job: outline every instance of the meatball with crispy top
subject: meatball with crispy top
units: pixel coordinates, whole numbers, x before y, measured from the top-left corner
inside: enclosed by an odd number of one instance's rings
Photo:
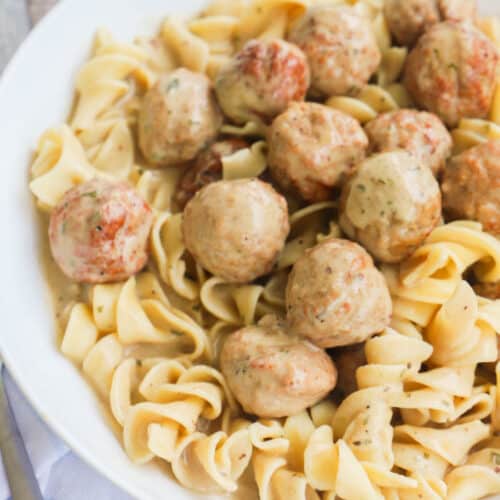
[[[217,78],[215,86],[219,103],[226,116],[236,124],[244,124],[249,121],[271,122],[276,116],[286,109],[291,102],[304,100],[310,83],[310,75],[306,57],[298,47],[279,39],[266,41],[262,40],[252,40],[243,47],[226,66],[222,68]]]
[[[436,114],[450,127],[456,126],[462,118],[485,118],[490,110],[496,84],[499,55],[495,45],[481,32],[471,24],[467,22],[448,21],[434,25],[421,38],[408,57],[404,74],[404,83],[417,104],[421,107]]]
[[[399,44],[409,46],[414,45],[422,34],[433,25],[442,21],[451,20],[456,20],[473,21],[477,13],[477,4],[476,0],[385,0],[384,10],[384,14],[391,32]]]
[[[311,69],[311,89],[314,94],[325,97],[355,93],[368,82],[379,66],[381,59],[381,55],[370,21],[351,7],[347,6],[331,6],[325,5],[311,8],[305,16],[293,26],[288,38],[302,49],[306,55]]]
[[[55,261],[66,275],[77,282],[98,283],[121,281],[139,272],[146,264],[148,256],[148,239],[153,220],[152,211],[148,205],[132,187],[122,182],[113,182],[96,178],[69,190],[51,214],[49,228],[50,247]]]

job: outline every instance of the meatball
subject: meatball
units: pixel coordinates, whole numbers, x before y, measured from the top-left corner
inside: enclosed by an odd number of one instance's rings
[[[441,195],[438,183],[429,168],[419,162],[417,158],[404,151],[377,154],[364,161],[358,168],[357,172],[343,190],[340,203],[340,226],[349,237],[359,242],[378,260],[387,263],[397,263],[410,256],[438,224],[441,219]]]
[[[483,34],[470,23],[450,21],[434,25],[421,37],[417,45],[408,56],[404,74],[404,84],[419,106],[435,113],[450,127],[456,126],[462,117],[481,118],[486,117],[490,109],[495,88],[498,62],[499,56],[494,44]]]
[[[230,388],[246,412],[265,418],[279,418],[297,414],[321,400],[335,387],[337,376],[335,366],[325,351],[302,339],[289,335],[278,322],[274,322],[269,318],[264,318],[260,325],[247,327],[229,336],[224,344],[221,355],[221,369]]]
[[[399,44],[408,46],[412,46],[428,28],[437,23],[448,20],[468,20],[472,21],[476,18],[477,9],[476,0],[385,0],[384,14],[391,32]]]
[[[443,202],[443,207],[446,213],[453,219],[469,219],[478,221],[483,224],[484,230],[498,237],[500,236],[500,140],[492,140],[470,149],[459,155],[452,158],[445,169],[442,182]]]
[[[442,20],[453,20],[474,22],[477,16],[477,0],[438,0],[439,8]]]
[[[299,46],[305,53],[308,59],[312,75],[311,89],[313,93],[319,96],[343,95],[353,93],[358,90],[366,84],[379,66],[381,59],[381,55],[370,21],[350,7],[344,6],[319,6],[310,9],[308,13],[292,29],[288,39]]]
[[[268,141],[269,148],[268,163],[273,178],[283,190],[297,194],[309,202],[323,201],[331,197],[333,188],[343,183],[346,177],[351,174],[357,164],[365,158],[368,140],[362,128],[354,118],[326,106],[313,103],[294,103],[274,121],[270,129]]]
[[[179,69],[162,77],[146,95],[139,116],[138,131],[140,147],[146,159],[154,165],[169,166],[189,161],[193,159],[209,144],[215,140],[222,124],[222,115],[217,105],[210,81],[205,75],[194,73],[185,69]]]
[[[181,178],[178,184],[174,199],[179,208],[183,209],[189,200],[203,187],[208,184],[222,179],[223,171],[222,159],[235,153],[240,150],[248,147],[247,142],[241,139],[227,139],[213,144],[196,158],[195,162],[184,174]]]
[[[306,57],[299,48],[282,40],[252,40],[246,44],[240,52],[225,66],[221,70],[216,81],[216,91],[220,105],[227,117],[237,124],[243,124],[249,121],[255,120],[267,123],[287,108],[290,102],[304,100],[310,83],[310,75]]]
[[[239,283],[246,283],[270,272],[284,244],[290,229],[286,199],[276,192],[271,185],[256,179],[242,179],[230,181],[219,181],[208,185],[201,189],[187,205],[184,211],[183,229],[184,241],[187,249],[204,268],[228,282]]]
[[[426,112],[419,112],[415,110],[401,110],[383,114],[366,125],[365,129],[370,141],[370,149],[372,153],[385,152],[403,149],[412,154],[423,164],[430,167],[436,177],[442,171],[451,153],[453,143],[449,132],[437,116]]]
[[[326,348],[356,344],[383,330],[389,323],[392,311],[392,304],[388,288],[384,277],[376,268],[370,255],[360,246],[355,243],[345,240],[331,238],[310,249],[296,262],[290,275],[286,291],[287,320],[292,333],[306,337],[317,345]]]
[[[494,282],[492,283],[478,283],[473,286],[474,290],[476,294],[487,299],[496,300],[500,299],[500,282]],[[500,335],[497,340],[500,342]]]
[[[350,394],[358,390],[356,374],[358,368],[367,364],[365,353],[365,343],[357,344],[356,345],[338,348],[331,352],[331,355],[335,362],[338,372],[338,381],[336,387],[336,389],[344,399],[346,397]]]
[[[77,282],[98,283],[121,281],[139,272],[147,262],[148,256],[147,243],[153,220],[153,215],[151,209],[135,190],[125,183],[112,183],[106,180],[96,178],[69,190],[51,214],[49,228],[50,247],[55,261],[66,275]]]

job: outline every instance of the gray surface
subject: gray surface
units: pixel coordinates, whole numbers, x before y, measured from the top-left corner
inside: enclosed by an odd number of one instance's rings
[[[0,73],[1,73],[13,54],[29,32],[33,25],[55,4],[57,0],[0,0]]]

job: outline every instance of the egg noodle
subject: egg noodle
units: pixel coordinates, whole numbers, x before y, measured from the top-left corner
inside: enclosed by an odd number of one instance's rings
[[[241,326],[254,324],[266,314],[284,315],[287,272],[305,250],[328,237],[340,237],[335,202],[316,203],[300,210],[290,201],[291,232],[273,275],[258,284],[233,285],[206,273],[186,252],[181,235],[182,214],[175,212],[170,202],[183,169],[150,170],[137,159],[134,132],[142,97],[161,74],[180,66],[212,77],[249,38],[285,38],[290,25],[312,4],[344,2],[332,0],[216,0],[194,19],[167,17],[158,36],[122,44],[104,29],[97,33],[91,59],[83,66],[76,80],[77,99],[69,122],[41,135],[32,169],[30,187],[40,209],[49,214],[67,190],[94,177],[125,179],[132,183],[153,208],[156,217],[150,239],[152,256],[146,270],[122,283],[81,287],[61,316],[62,352],[78,366],[110,408],[115,421],[122,427],[123,447],[133,463],[144,464],[155,459],[168,462],[177,480],[187,488],[208,493],[236,492],[241,475],[251,466],[261,500],[311,500],[432,499],[471,500],[500,492],[500,411],[500,363],[489,371],[480,364],[497,362],[497,341],[500,330],[500,303],[477,296],[464,277],[471,269],[480,283],[500,281],[500,242],[473,222],[456,222],[438,227],[412,257],[400,265],[382,267],[393,298],[394,314],[390,328],[365,343],[367,364],[356,371],[358,389],[337,406],[328,399],[298,415],[284,419],[251,421],[244,416],[216,366],[223,338]],[[357,96],[332,97],[325,103],[366,123],[381,113],[413,105],[399,79],[408,50],[392,46],[381,0],[348,1],[371,19],[383,57],[374,81]],[[222,133],[263,139],[223,159],[223,179],[258,177],[266,168],[265,126],[251,122],[241,127],[225,124]],[[456,152],[500,136],[500,93],[498,89],[489,120],[463,120],[453,134]],[[500,20],[480,19],[480,27],[500,48]],[[401,416],[400,425],[391,425],[395,413]]]

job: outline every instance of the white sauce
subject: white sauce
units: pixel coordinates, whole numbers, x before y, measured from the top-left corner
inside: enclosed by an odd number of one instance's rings
[[[420,165],[417,159],[404,152],[393,152],[374,156],[363,163],[352,184],[351,189],[346,205],[346,214],[356,227],[363,229],[374,223],[379,225],[382,221],[388,224],[392,221],[409,222],[415,219],[417,206],[422,204],[429,197],[424,187],[434,181],[431,171],[427,167]]]

